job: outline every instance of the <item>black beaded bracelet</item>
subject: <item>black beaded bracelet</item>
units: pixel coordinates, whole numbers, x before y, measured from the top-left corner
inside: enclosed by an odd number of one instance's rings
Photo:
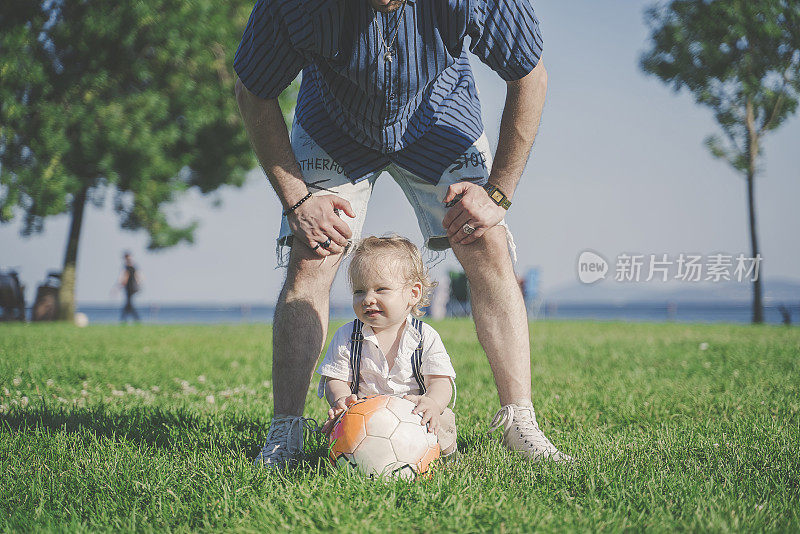
[[[286,216],[294,211],[302,204],[313,195],[310,192],[300,200],[294,205],[283,212],[283,215]]]

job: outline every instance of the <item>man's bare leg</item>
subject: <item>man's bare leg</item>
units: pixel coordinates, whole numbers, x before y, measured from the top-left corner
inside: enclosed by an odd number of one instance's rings
[[[310,381],[327,333],[329,310],[330,289],[341,261],[341,255],[333,255],[322,259],[304,245],[292,246],[285,282],[276,306],[273,324],[273,356],[272,373],[274,414],[298,416],[302,415]]]
[[[466,245],[453,244],[453,248],[469,279],[473,314],[479,340],[488,358],[499,394],[501,408],[495,415],[490,426],[490,431],[502,428],[503,442],[509,449],[516,451],[531,460],[573,461],[571,457],[559,451],[547,438],[538,426],[531,400],[530,349],[528,323],[523,297],[516,279],[508,250],[505,227],[493,226],[476,242]]]
[[[309,384],[327,332],[330,288],[342,256],[332,255],[322,259],[306,246],[298,244],[292,247],[286,278],[276,308],[273,325],[273,394],[274,412],[265,444],[253,463],[267,467],[281,469],[295,461],[302,452],[305,421],[302,417]]]
[[[453,249],[469,280],[473,315],[479,341],[487,355],[497,387],[501,405],[516,404],[529,404],[531,399],[530,345],[527,315],[522,294],[517,282],[508,250],[505,227],[497,226],[489,229],[482,238],[468,245],[454,244]]]

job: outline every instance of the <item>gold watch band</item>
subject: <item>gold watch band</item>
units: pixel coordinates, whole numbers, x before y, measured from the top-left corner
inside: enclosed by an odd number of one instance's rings
[[[483,187],[493,202],[507,210],[511,207],[511,201],[507,197],[500,189],[490,183],[487,182]]]

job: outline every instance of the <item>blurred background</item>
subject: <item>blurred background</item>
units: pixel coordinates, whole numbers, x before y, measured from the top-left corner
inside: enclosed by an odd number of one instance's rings
[[[29,308],[48,272],[64,270],[76,199],[87,176],[96,176],[87,194],[74,264],[75,309],[94,323],[118,321],[124,300],[122,251],[129,251],[138,271],[136,308],[145,322],[269,321],[285,272],[276,268],[275,242],[282,207],[247,149],[234,101],[232,59],[252,3],[231,1],[222,11],[207,2],[180,3],[157,0],[133,3],[121,16],[93,1],[85,4],[121,21],[120,27],[98,30],[92,44],[70,25],[50,43],[39,34],[42,55],[73,42],[75,58],[100,54],[107,64],[56,62],[51,74],[25,62],[24,16],[38,17],[41,31],[56,30],[61,3],[53,1],[31,11],[29,2],[8,1],[0,9],[3,46],[0,50],[1,176],[0,270],[16,270]],[[541,22],[549,84],[547,101],[539,133],[507,218],[517,244],[517,272],[525,284],[530,314],[536,318],[573,318],[749,322],[754,319],[751,278],[693,282],[677,279],[674,264],[666,283],[658,276],[646,282],[650,254],[675,260],[681,255],[753,255],[748,213],[747,162],[732,157],[733,165],[718,157],[722,149],[706,138],[717,134],[724,145],[747,133],[738,124],[726,125],[735,135],[726,138],[719,108],[696,103],[697,93],[657,61],[655,32],[681,21],[664,11],[647,13],[653,2],[535,0],[533,4]],[[754,198],[765,322],[800,321],[800,149],[800,123],[790,103],[797,94],[798,26],[780,13],[797,11],[792,2],[752,2],[764,27],[791,37],[784,48],[773,47],[789,81],[767,71],[768,87],[753,116],[766,122],[754,173]],[[422,245],[413,211],[387,173],[378,181],[365,226],[365,234],[399,233]],[[484,122],[491,144],[496,145],[506,83],[475,58],[472,63],[483,107]],[[578,278],[578,257],[589,249],[608,262],[606,278],[587,285]],[[119,77],[85,83],[76,94],[52,81],[73,69],[87,76],[98,67]],[[459,266],[452,253],[432,269],[441,284],[439,303],[448,301],[451,276],[457,286]],[[621,254],[645,256],[640,281],[615,279],[615,267]],[[340,274],[332,293],[333,317],[347,318],[352,314],[346,281]],[[183,48],[168,49],[184,20],[201,21]],[[468,313],[468,306],[450,302],[432,313]],[[177,86],[183,88],[183,101],[158,102]],[[180,69],[198,69],[190,82],[173,74]],[[149,123],[151,132],[168,132],[137,145]],[[294,95],[288,90],[281,102],[289,118]],[[730,46],[741,51],[756,46],[752,38],[744,45],[736,38]],[[80,158],[96,163],[82,178]],[[31,111],[36,95],[52,104]],[[150,69],[165,53],[173,58]],[[199,112],[214,107],[218,111],[203,118]],[[186,10],[204,8],[207,18]],[[768,122],[776,108],[780,124]],[[70,138],[84,148],[76,155]]]

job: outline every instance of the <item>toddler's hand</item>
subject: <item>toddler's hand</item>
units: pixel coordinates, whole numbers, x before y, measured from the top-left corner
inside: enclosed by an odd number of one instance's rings
[[[352,395],[342,397],[336,400],[327,413],[327,419],[322,428],[323,433],[327,435],[332,429],[333,424],[337,417],[352,404],[356,402],[357,398],[356,394],[350,394]]]
[[[440,417],[442,410],[438,403],[431,398],[424,395],[405,395],[403,398],[417,404],[412,413],[423,415],[420,423],[427,426],[428,431],[438,435],[440,428]]]

